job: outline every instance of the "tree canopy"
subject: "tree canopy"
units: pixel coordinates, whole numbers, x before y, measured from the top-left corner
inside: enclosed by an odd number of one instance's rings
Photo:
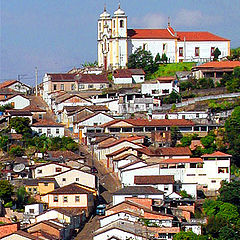
[[[11,201],[11,197],[13,192],[13,186],[8,182],[10,181],[4,180],[0,180],[0,199],[3,199],[4,201],[4,203],[6,203],[10,201]]]
[[[12,128],[19,134],[21,134],[26,137],[27,135],[28,137],[32,134],[32,130],[30,126],[30,120],[29,118],[19,117],[15,117],[10,119],[10,128]]]

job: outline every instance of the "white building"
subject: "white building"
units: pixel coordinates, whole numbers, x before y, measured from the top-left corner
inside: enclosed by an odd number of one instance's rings
[[[0,84],[0,89],[7,88],[11,89],[15,91],[23,93],[27,93],[31,91],[31,87],[17,80],[7,80]]]
[[[44,211],[43,204],[41,203],[36,204],[26,205],[25,208],[24,215],[26,223],[34,223],[35,221],[35,217],[42,213]]]
[[[33,132],[38,133],[40,135],[44,134],[49,137],[63,137],[64,135],[64,125],[62,124],[51,121],[43,120],[41,120],[37,122],[33,124],[32,123],[31,129],[32,127]]]
[[[182,111],[184,112],[178,112],[170,113],[172,112],[166,113],[161,113],[153,112],[151,116],[152,116],[152,119],[187,119],[192,120],[203,119],[207,119],[208,115],[208,113],[203,111],[192,111],[186,112]]]
[[[112,17],[105,9],[98,20],[98,63],[99,67],[103,67],[106,69],[113,69],[124,68],[127,66],[128,58],[136,49],[141,48],[150,51],[154,58],[159,52],[160,56],[165,53],[170,62],[194,61],[196,62],[213,60],[213,52],[217,47],[221,52],[220,58],[230,55],[230,40],[218,36],[208,32],[188,32],[176,31],[171,27],[169,22],[167,29],[127,29],[127,17],[124,11],[120,8],[120,4],[119,7],[114,13]]]
[[[113,73],[113,78],[114,84],[126,84],[143,83],[145,80],[145,72],[141,69],[116,69]]]
[[[141,93],[143,94],[147,94],[152,96],[156,96],[169,95],[171,92],[176,91],[174,92],[179,92],[179,88],[177,85],[177,81],[175,77],[159,77],[154,81],[148,82],[150,83],[145,83],[141,85]]]
[[[26,97],[19,94],[15,95],[9,95],[5,96],[5,98],[0,100],[0,104],[1,106],[9,104],[15,109],[22,109],[30,105],[30,100]]]

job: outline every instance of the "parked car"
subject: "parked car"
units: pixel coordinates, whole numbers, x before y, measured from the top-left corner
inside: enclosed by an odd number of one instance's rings
[[[96,211],[96,215],[105,215],[106,204],[105,206],[105,204],[101,204],[97,206]]]

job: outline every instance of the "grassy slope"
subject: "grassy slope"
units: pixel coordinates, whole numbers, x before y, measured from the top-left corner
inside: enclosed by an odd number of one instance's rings
[[[159,69],[154,73],[150,75],[149,79],[154,79],[161,76],[173,76],[178,71],[190,71],[191,69],[195,64],[196,63],[190,62],[180,62],[182,63],[177,63],[163,64],[159,65]]]

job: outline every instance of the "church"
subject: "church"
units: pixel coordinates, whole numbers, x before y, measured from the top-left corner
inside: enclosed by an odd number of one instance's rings
[[[230,40],[213,34],[209,32],[193,32],[175,31],[171,26],[169,22],[167,28],[163,29],[127,29],[127,16],[121,8],[119,3],[119,6],[112,16],[108,13],[105,6],[103,11],[98,20],[98,32],[97,36],[98,40],[98,65],[106,70],[109,70],[122,68],[126,68],[129,56],[138,48],[140,47],[151,52],[154,58],[159,52],[160,56],[165,53],[170,63],[186,61],[187,62],[207,62],[212,60],[215,48],[218,48],[221,52],[220,58],[230,55]]]

